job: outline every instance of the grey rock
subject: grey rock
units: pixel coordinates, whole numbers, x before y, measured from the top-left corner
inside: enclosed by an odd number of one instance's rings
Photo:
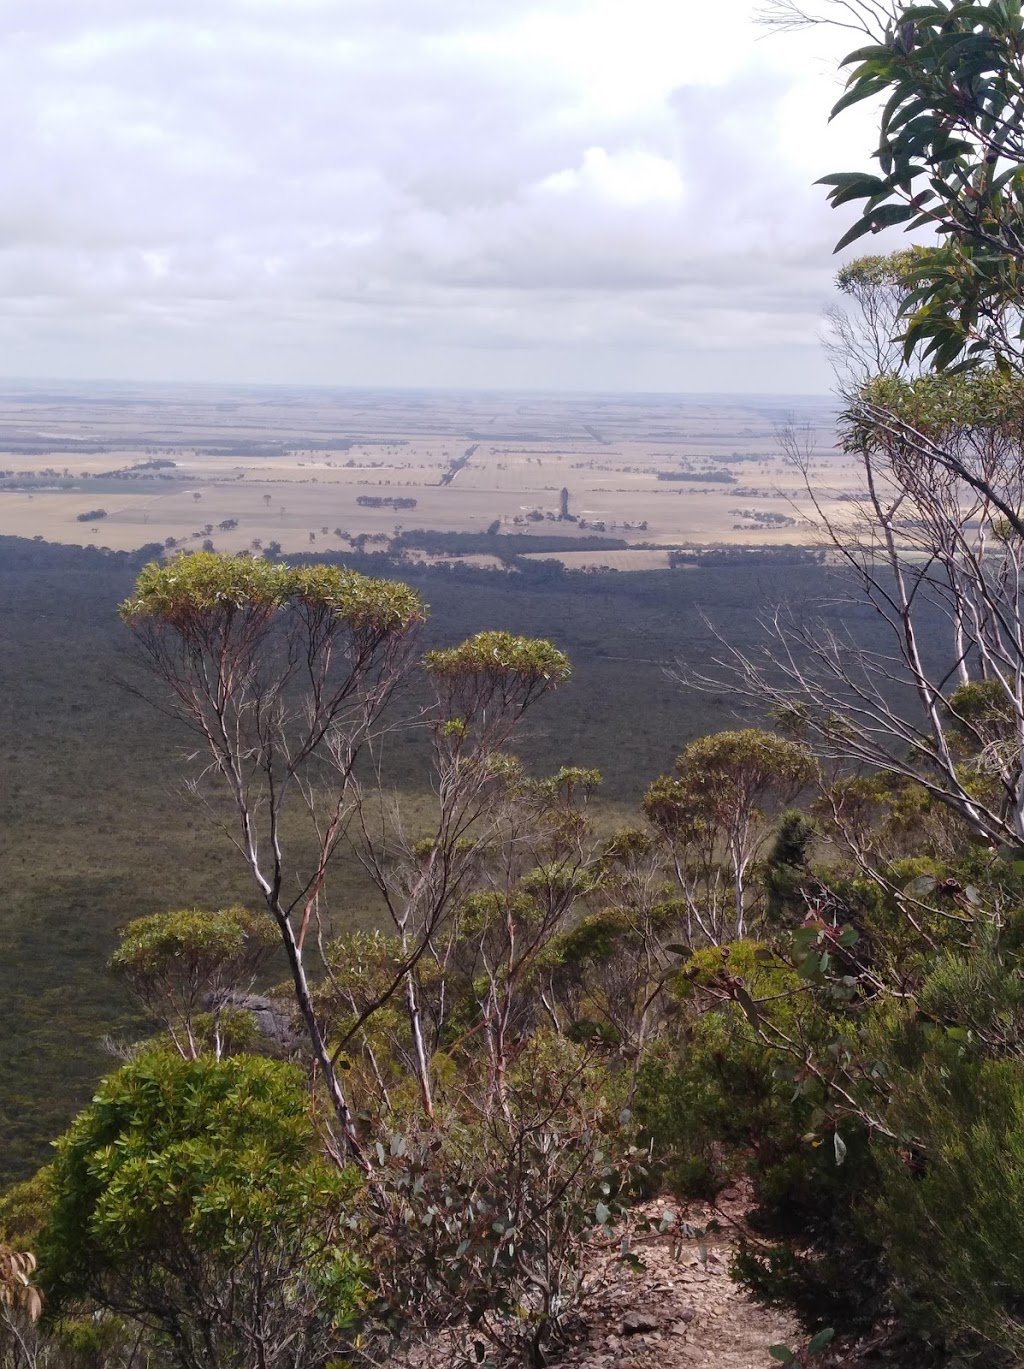
[[[657,1318],[640,1311],[631,1311],[624,1316],[621,1329],[623,1335],[634,1335],[657,1331],[659,1327],[659,1322]]]

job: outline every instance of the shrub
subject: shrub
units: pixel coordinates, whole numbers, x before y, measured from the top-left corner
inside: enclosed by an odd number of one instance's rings
[[[470,1091],[454,1088],[454,1106],[442,1127],[409,1131],[378,1142],[379,1184],[384,1205],[374,1262],[380,1276],[379,1316],[397,1335],[435,1336],[434,1362],[442,1355],[454,1362],[482,1362],[510,1355],[533,1366],[545,1365],[581,1295],[582,1255],[589,1236],[609,1225],[637,1171],[630,1118],[609,1095],[603,1073],[581,1048],[541,1032],[521,1058],[509,1080],[506,1107],[474,1108]]]
[[[52,1198],[39,1241],[39,1279],[52,1318],[83,1301],[130,1317],[159,1332],[180,1369],[247,1369],[256,1362],[277,1369],[310,1369],[327,1364],[342,1348],[342,1330],[355,1319],[363,1293],[362,1267],[345,1241],[347,1215],[358,1188],[354,1176],[321,1159],[300,1070],[260,1058],[186,1060],[170,1053],[152,1051],[108,1078],[59,1144],[50,1179]]]

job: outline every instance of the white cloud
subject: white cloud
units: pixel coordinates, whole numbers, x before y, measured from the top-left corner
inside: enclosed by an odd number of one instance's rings
[[[678,204],[683,197],[684,187],[678,166],[668,158],[634,148],[611,154],[603,147],[586,148],[580,167],[547,175],[540,183],[539,189],[562,195],[579,194],[612,204],[624,205],[633,208],[662,203]]]
[[[374,383],[620,385],[648,388],[823,388],[828,378],[817,352],[817,317],[829,293],[832,242],[843,229],[810,182],[827,170],[864,164],[872,133],[863,114],[826,125],[842,42],[817,35],[763,40],[750,20],[751,0],[630,0],[257,0],[11,0],[0,26],[0,369],[9,374],[121,375]]]

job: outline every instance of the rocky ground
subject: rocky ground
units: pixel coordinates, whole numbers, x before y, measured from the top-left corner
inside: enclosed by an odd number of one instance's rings
[[[729,1277],[729,1264],[744,1203],[741,1192],[723,1195],[718,1211],[689,1210],[685,1215],[689,1227],[676,1220],[661,1232],[659,1219],[669,1205],[651,1202],[642,1213],[653,1229],[633,1232],[629,1246],[643,1264],[639,1270],[622,1263],[618,1245],[593,1252],[586,1278],[581,1327],[560,1362],[566,1369],[687,1369],[705,1365],[720,1369],[765,1369],[773,1363],[768,1347],[777,1344],[795,1345],[802,1339],[794,1323],[783,1314],[755,1305]],[[721,1230],[705,1237],[691,1235],[693,1227],[701,1227],[714,1218]]]

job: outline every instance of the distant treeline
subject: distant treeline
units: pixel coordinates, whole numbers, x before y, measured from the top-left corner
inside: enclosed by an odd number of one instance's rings
[[[714,471],[699,473],[684,471],[666,471],[657,473],[657,480],[662,481],[678,482],[715,483],[736,484],[736,479],[729,471]]]
[[[424,529],[413,529],[400,534],[392,542],[392,550],[398,552],[408,549],[419,549],[433,555],[454,557],[471,554],[485,554],[507,559],[526,554],[555,554],[574,551],[625,550],[630,545],[623,539],[597,536],[577,537],[481,532],[454,532]]]
[[[97,479],[128,479],[149,478],[155,472],[167,470],[176,468],[176,461],[166,458],[155,458],[126,467],[103,472],[98,472],[90,477],[90,473],[86,472],[81,473],[83,477]]]
[[[415,509],[417,505],[417,499],[410,497],[393,496],[387,497],[381,496],[361,495],[356,498],[357,505],[373,508],[391,508],[397,510]]]
[[[668,557],[669,567],[673,569],[689,566],[713,567],[732,566],[748,566],[760,564],[799,566],[824,565],[826,561],[825,549],[791,545],[756,548],[716,546],[683,549],[670,552]]]

